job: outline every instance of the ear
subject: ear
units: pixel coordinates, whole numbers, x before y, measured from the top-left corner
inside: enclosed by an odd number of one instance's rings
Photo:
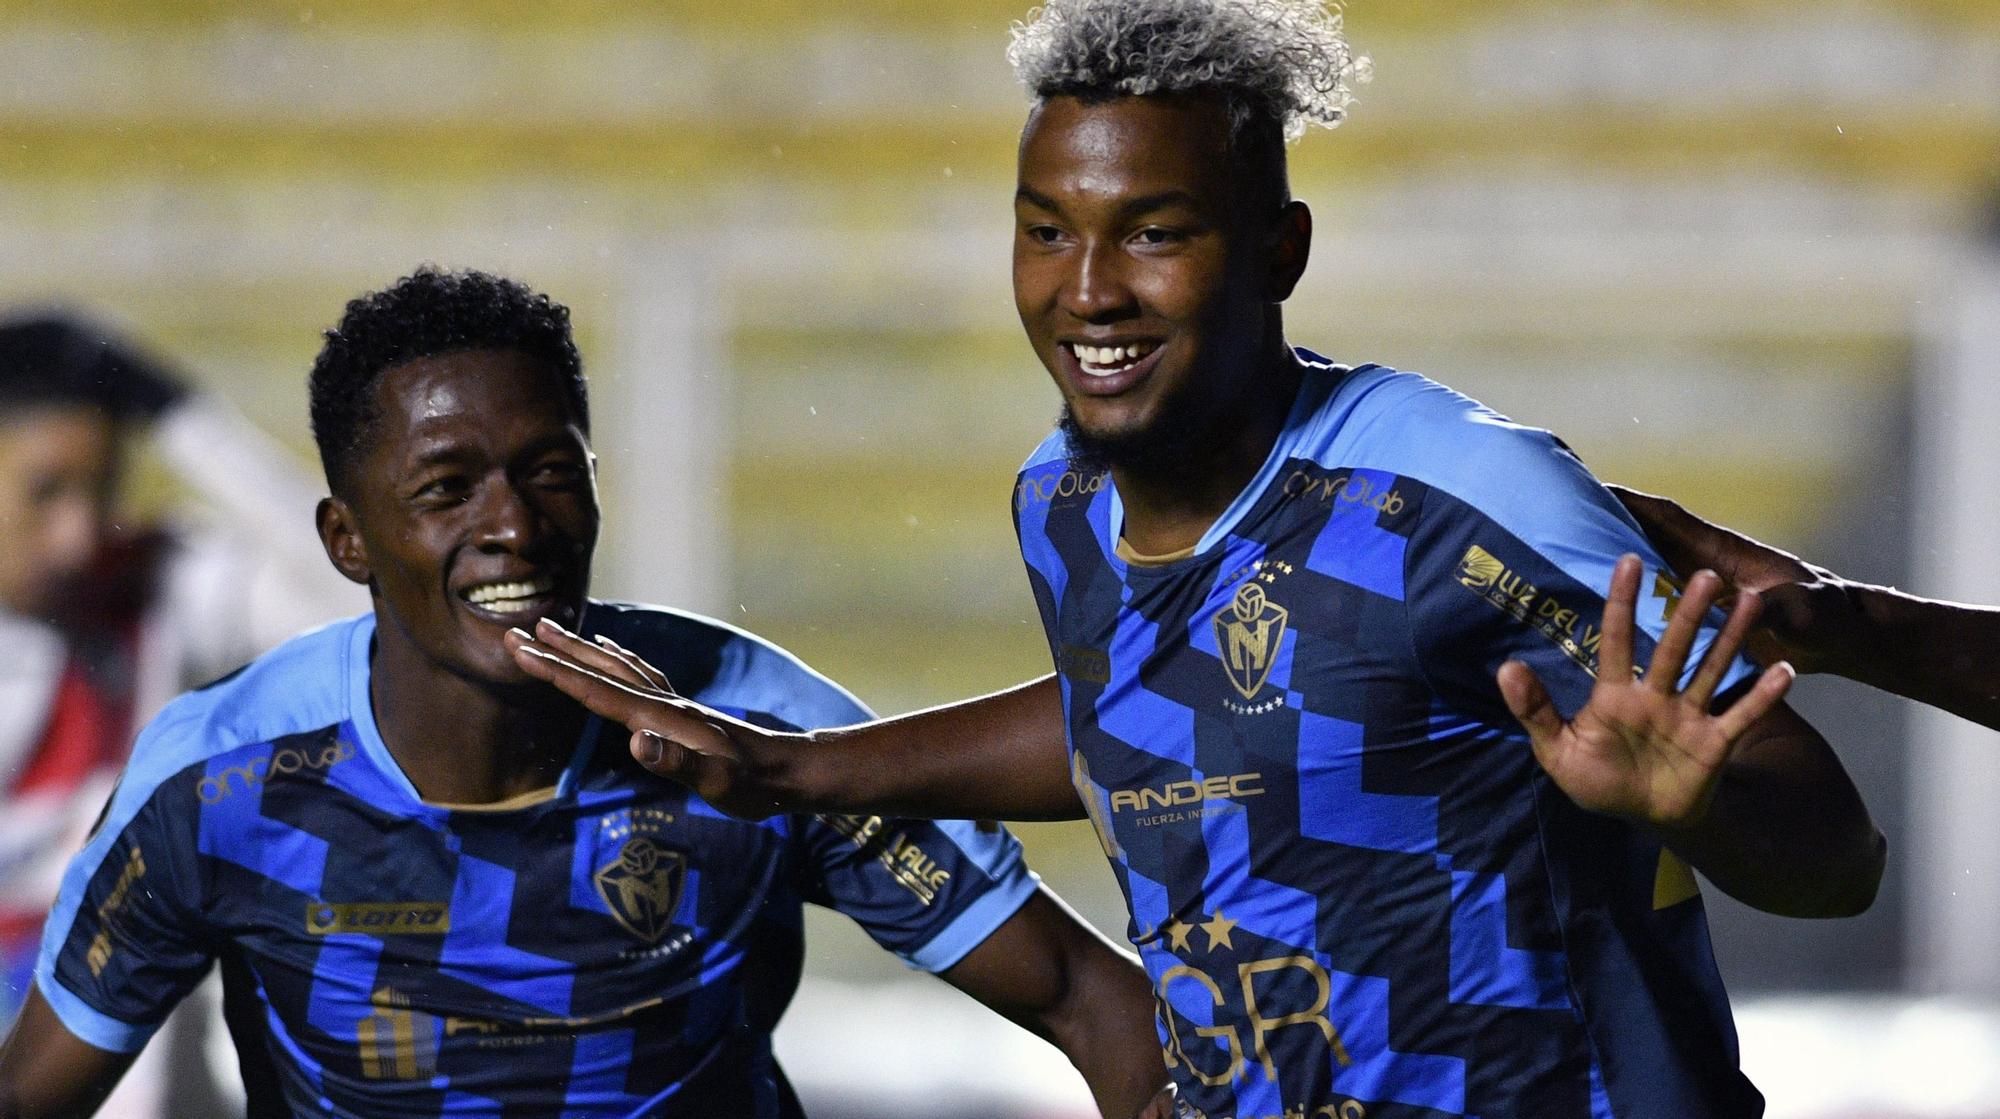
[[[352,511],[344,501],[336,497],[327,497],[320,501],[316,509],[316,524],[325,551],[333,566],[352,582],[368,586],[372,578],[372,569]]]
[[[1272,238],[1266,296],[1268,302],[1281,303],[1289,297],[1302,276],[1309,260],[1312,236],[1312,216],[1309,207],[1302,201],[1294,199],[1284,204],[1269,234]]]

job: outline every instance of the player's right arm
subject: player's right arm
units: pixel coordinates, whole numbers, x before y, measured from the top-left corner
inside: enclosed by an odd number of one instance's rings
[[[1683,574],[1708,567],[1732,586],[1758,592],[1766,602],[1751,652],[1766,664],[1782,657],[1802,671],[1837,674],[1938,708],[2000,730],[2000,610],[1928,599],[1853,581],[1729,529],[1698,518],[1673,501],[1612,486],[1611,490],[1637,519],[1668,562]]]
[[[544,621],[532,637],[517,630],[507,640],[524,671],[554,685],[593,711],[630,729],[632,754],[647,769],[686,784],[711,804],[740,817],[761,818],[782,811],[875,813],[926,818],[1044,820],[1084,818],[1084,808],[1070,781],[1060,685],[1053,675],[983,697],[852,727],[790,735],[765,730],[681,699],[657,670],[627,653],[613,653]]]
[[[136,1057],[136,1053],[119,1053],[96,1048],[69,1031],[38,989],[31,989],[22,1012],[4,1043],[0,1043],[0,1119],[79,1119],[94,1113]]]

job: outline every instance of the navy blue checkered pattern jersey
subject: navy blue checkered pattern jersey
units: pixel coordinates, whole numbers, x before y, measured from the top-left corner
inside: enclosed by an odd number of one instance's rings
[[[1644,664],[1679,593],[1631,519],[1560,442],[1422,377],[1375,366],[1344,370],[1301,351],[1310,369],[1268,461],[1188,555],[1147,562],[1121,546],[1122,504],[1110,477],[1075,471],[1057,432],[1025,464],[1014,497],[1019,537],[1062,684],[1074,780],[1131,907],[1130,936],[1157,988],[1163,1046],[1186,1113],[1212,1117],[1575,1119],[1758,1115],[1762,1099],[1739,1072],[1733,1025],[1708,942],[1702,902],[1690,870],[1645,830],[1576,808],[1545,776],[1499,694],[1494,674],[1509,657],[1534,667],[1567,717],[1582,706],[1594,681],[1601,610],[1615,561],[1629,551],[1645,558],[1639,663]],[[1720,625],[1707,618],[1688,675]],[[1727,690],[1753,671],[1740,660],[1723,681]]]
[[[135,1051],[214,960],[221,959],[239,1047],[276,1082],[252,1114],[363,1116],[797,1116],[800,1109],[773,1057],[769,1035],[799,981],[803,901],[840,909],[913,966],[934,971],[952,966],[1014,914],[1035,888],[1012,836],[962,823],[789,815],[751,824],[726,817],[681,787],[649,777],[629,759],[624,731],[592,721],[551,793],[478,809],[426,804],[386,750],[370,711],[371,616],[299,637],[226,681],[177,700],[145,730],[103,824],[71,866],[48,924],[36,983],[77,1037],[106,1050]],[[775,729],[842,725],[870,717],[854,698],[777,648],[719,623],[663,610],[592,603],[585,632],[605,634],[660,667],[686,695]]]

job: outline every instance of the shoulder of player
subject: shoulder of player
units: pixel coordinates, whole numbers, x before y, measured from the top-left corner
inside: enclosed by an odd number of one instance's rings
[[[1364,366],[1353,371],[1330,395],[1314,417],[1314,430],[1300,443],[1299,454],[1333,468],[1374,470],[1410,479],[1529,538],[1559,528],[1576,516],[1578,499],[1591,506],[1609,506],[1601,488],[1564,443],[1547,430],[1515,422],[1474,399],[1422,375],[1376,366]],[[1454,502],[1437,502],[1431,516]]]
[[[118,785],[95,827],[83,855],[88,862],[101,857],[111,843],[162,791],[178,787],[174,780],[206,767],[212,760],[243,749],[263,747],[287,737],[336,725],[347,717],[347,675],[344,665],[366,616],[330,624],[305,633],[219,680],[172,700],[139,734]],[[192,818],[185,813],[201,806],[197,796],[164,799],[162,810],[183,823]],[[254,801],[244,798],[237,803],[254,807]]]
[[[184,756],[197,759],[340,723],[349,716],[349,660],[368,616],[328,624],[301,634],[224,677],[172,700],[142,731],[134,747],[133,768]]]
[[[1054,429],[1047,435],[1023,463],[1018,473],[1023,476],[1057,464],[1066,465],[1069,457],[1067,438],[1060,429]]]
[[[784,648],[753,633],[720,620],[672,608],[626,603],[592,602],[592,626],[660,669],[679,692],[712,706],[766,714],[794,727],[809,728],[845,725],[873,718],[872,713],[852,694]]]

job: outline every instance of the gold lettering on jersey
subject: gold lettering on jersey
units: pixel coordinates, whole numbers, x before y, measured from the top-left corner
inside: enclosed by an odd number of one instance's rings
[[[129,848],[127,860],[111,890],[96,911],[100,927],[87,950],[86,961],[94,977],[100,976],[114,951],[114,939],[122,934],[121,914],[132,887],[147,871],[141,849],[135,844]]]
[[[1252,699],[1263,686],[1274,663],[1287,625],[1288,610],[1269,601],[1263,586],[1253,580],[1239,587],[1230,605],[1214,615],[1213,620],[1223,667],[1232,685],[1246,699]]]
[[[1268,1035],[1281,1027],[1307,1025],[1315,1027],[1321,1032],[1339,1064],[1344,1067],[1353,1063],[1339,1035],[1324,1012],[1330,1000],[1331,989],[1330,978],[1324,968],[1309,955],[1264,959],[1239,965],[1239,975],[1247,1017],[1252,1029],[1255,1052],[1270,1080],[1277,1081],[1277,1073],[1267,1045]],[[1254,981],[1256,975],[1292,969],[1304,971],[1315,981],[1317,994],[1312,1005],[1303,1010],[1295,1010],[1268,1017],[1260,1007]]]
[[[437,1019],[431,1015],[411,1009],[408,997],[388,986],[376,990],[371,997],[372,1012],[357,1022],[356,1038],[364,1076],[373,1079],[426,1080],[436,1075],[437,1039]]]
[[[1017,513],[1032,503],[1046,503],[1058,498],[1094,495],[1102,490],[1111,477],[1108,473],[1086,475],[1070,469],[1055,477],[1038,479],[1023,477],[1017,483],[1014,499],[1014,508]]]
[[[445,902],[397,902],[335,903],[313,902],[305,906],[305,931],[311,935],[327,935],[345,933],[360,933],[378,936],[401,935],[440,935],[450,931],[450,904]]]
[[[102,970],[108,963],[113,951],[109,928],[101,929],[93,938],[89,946],[86,959],[93,977],[101,976]]]
[[[203,804],[213,805],[225,800],[240,787],[246,789],[257,787],[267,782],[273,774],[289,774],[307,770],[327,770],[353,756],[354,746],[343,741],[337,741],[316,750],[287,747],[276,750],[264,757],[205,776],[197,783],[196,794]]]
[[[627,839],[617,858],[597,869],[593,877],[597,889],[613,916],[629,933],[650,945],[659,943],[671,927],[686,879],[686,859],[683,853],[659,846],[647,837]]]
[[[1530,583],[1485,549],[1474,544],[1460,560],[1458,582],[1495,608],[1532,627],[1593,678],[1596,674],[1601,632],[1597,625],[1583,621],[1584,615]]]
[[[1214,775],[1198,781],[1192,779],[1167,783],[1156,787],[1114,790],[1109,794],[1113,812],[1178,807],[1210,800],[1234,800],[1262,795],[1266,790],[1261,786],[1262,776],[1259,772],[1231,775]]]
[[[1195,1026],[1195,1032],[1204,1038],[1222,1038],[1230,1054],[1229,1065],[1219,1073],[1206,1071],[1189,1059],[1180,1037],[1177,1019],[1167,993],[1169,985],[1177,979],[1189,979],[1205,988],[1215,1006],[1222,1007],[1225,999],[1219,986],[1203,972],[1184,964],[1168,969],[1159,979],[1160,1006],[1167,1025],[1168,1041],[1164,1054],[1167,1067],[1171,1070],[1185,1065],[1196,1079],[1210,1087],[1227,1086],[1244,1072],[1245,1062],[1241,1040],[1235,1028],[1230,1026]]]
[[[1300,468],[1288,475],[1280,488],[1286,496],[1302,496],[1323,504],[1337,501],[1342,504],[1366,507],[1388,516],[1399,514],[1405,508],[1405,501],[1397,491],[1376,492],[1374,480],[1345,474],[1323,477],[1312,471]]]
[[[877,862],[885,868],[896,882],[908,890],[928,907],[952,875],[903,832],[885,834],[885,820],[880,816],[826,815],[819,818],[849,839],[857,848],[872,849]]]
[[[1277,1081],[1277,1072],[1268,1045],[1270,1035],[1287,1027],[1312,1027],[1320,1033],[1331,1056],[1343,1068],[1353,1062],[1327,1012],[1331,994],[1330,977],[1323,966],[1309,955],[1299,954],[1242,962],[1236,967],[1244,1023],[1250,1031],[1250,1048],[1270,1080]],[[1175,980],[1192,980],[1206,990],[1213,1006],[1233,1014],[1236,1007],[1229,1005],[1221,986],[1205,972],[1183,963],[1164,971],[1157,984],[1157,1005],[1166,1025],[1168,1039],[1164,1048],[1165,1063],[1170,1070],[1186,1066],[1199,1082],[1212,1087],[1222,1087],[1243,1076],[1248,1066],[1243,1036],[1237,1025],[1195,1026],[1195,1032],[1204,1038],[1221,1038],[1231,1057],[1228,1067],[1220,1072],[1206,1071],[1190,1060],[1180,1037],[1179,1016],[1173,1010],[1168,988]],[[1313,982],[1315,994],[1309,1006],[1268,1006],[1269,989],[1260,997],[1256,978],[1291,971],[1304,972]],[[1333,1116],[1337,1119],[1365,1119],[1366,1107],[1351,1099],[1324,1105],[1308,1114],[1299,1105],[1287,1110],[1286,1115]]]

